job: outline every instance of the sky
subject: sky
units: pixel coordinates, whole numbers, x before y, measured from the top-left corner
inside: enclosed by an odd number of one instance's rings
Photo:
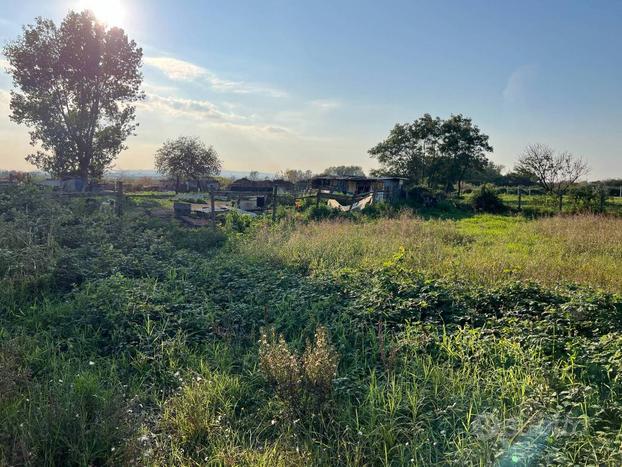
[[[411,0],[261,0],[0,0],[0,40],[2,44],[19,36],[21,27],[40,15],[59,22],[69,9],[91,7],[108,23],[122,27],[144,49],[144,88],[147,98],[137,109],[139,129],[115,164],[118,170],[152,169],[154,152],[164,141],[181,135],[197,136],[217,150],[226,170],[272,172],[293,168],[319,171],[333,165],[359,165],[368,170],[378,165],[366,152],[386,136],[395,123],[412,121],[426,113],[444,118],[459,112],[469,117],[489,136],[494,149],[490,159],[511,169],[526,144],[538,142],[575,153],[589,162],[591,180],[622,175],[622,0],[423,1]],[[11,80],[0,71],[0,169],[33,169],[23,159],[29,151],[27,129],[10,122],[8,104]]]

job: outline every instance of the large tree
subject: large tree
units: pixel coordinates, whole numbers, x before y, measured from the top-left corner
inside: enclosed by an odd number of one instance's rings
[[[26,159],[39,168],[56,176],[80,176],[85,183],[91,178],[99,178],[125,147],[123,142],[135,131],[135,107],[131,104],[145,97],[141,90],[142,76],[140,69],[142,62],[142,50],[118,27],[109,28],[98,22],[91,11],[70,12],[58,27],[52,20],[38,18],[34,25],[25,26],[21,37],[5,46],[4,53],[9,63],[9,72],[17,89],[11,93],[11,120],[30,127],[31,143],[37,150]]]
[[[557,197],[559,201],[559,209],[561,212],[563,205],[563,197],[574,184],[582,177],[589,173],[589,168],[586,162],[568,152],[557,152],[552,148],[543,144],[532,144],[527,147],[522,154],[516,167],[516,172],[530,176],[535,179],[538,183],[547,193]]]
[[[416,184],[426,183],[431,186],[443,186],[448,189],[457,183],[459,191],[464,178],[469,171],[483,168],[487,162],[486,154],[492,151],[492,147],[488,144],[488,136],[482,133],[472,120],[461,115],[453,115],[445,120],[427,114],[412,123],[398,124],[392,129],[387,139],[370,149],[369,154],[380,162],[382,168],[376,173],[406,177]]]
[[[197,187],[201,178],[208,176],[214,176],[220,174],[221,168],[221,162],[218,154],[212,146],[208,147],[197,138],[189,137],[181,137],[166,142],[156,153],[155,160],[155,166],[157,171],[172,178],[176,181],[176,192],[179,191],[179,184],[181,180],[189,179],[197,181]]]
[[[457,183],[458,195],[461,195],[462,183],[466,174],[470,170],[482,170],[488,162],[486,154],[494,150],[488,142],[489,137],[481,132],[477,126],[473,124],[471,118],[466,118],[461,115],[453,115],[441,124],[441,141],[439,147],[441,153],[447,160],[445,179],[447,188]]]

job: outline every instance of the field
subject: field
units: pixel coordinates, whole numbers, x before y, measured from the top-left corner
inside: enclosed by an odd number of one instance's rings
[[[0,465],[621,465],[622,459],[622,280],[618,269],[622,259],[622,218],[579,214],[537,218],[466,214],[450,219],[424,218],[407,211],[352,219],[316,220],[282,211],[277,225],[262,217],[251,221],[232,214],[219,231],[186,229],[171,220],[148,218],[136,199],[121,219],[78,200],[63,205],[29,188],[0,193]]]

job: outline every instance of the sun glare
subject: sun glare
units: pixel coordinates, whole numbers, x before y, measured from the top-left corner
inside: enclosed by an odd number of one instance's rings
[[[125,11],[124,6],[121,0],[80,0],[77,6],[77,11],[87,10],[91,10],[99,20],[109,26],[123,26],[125,19]]]

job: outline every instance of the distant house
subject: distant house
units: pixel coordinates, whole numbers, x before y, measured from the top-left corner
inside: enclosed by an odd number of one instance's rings
[[[312,188],[333,193],[341,193],[351,195],[360,195],[374,192],[377,193],[377,199],[387,199],[394,200],[402,196],[404,192],[404,183],[406,179],[398,177],[384,177],[372,178],[356,176],[348,176],[344,177],[334,176],[318,176],[311,179],[311,186]]]
[[[271,193],[274,186],[274,182],[270,180],[251,180],[247,178],[242,178],[236,180],[232,182],[229,188],[230,191],[245,192],[250,192]]]

